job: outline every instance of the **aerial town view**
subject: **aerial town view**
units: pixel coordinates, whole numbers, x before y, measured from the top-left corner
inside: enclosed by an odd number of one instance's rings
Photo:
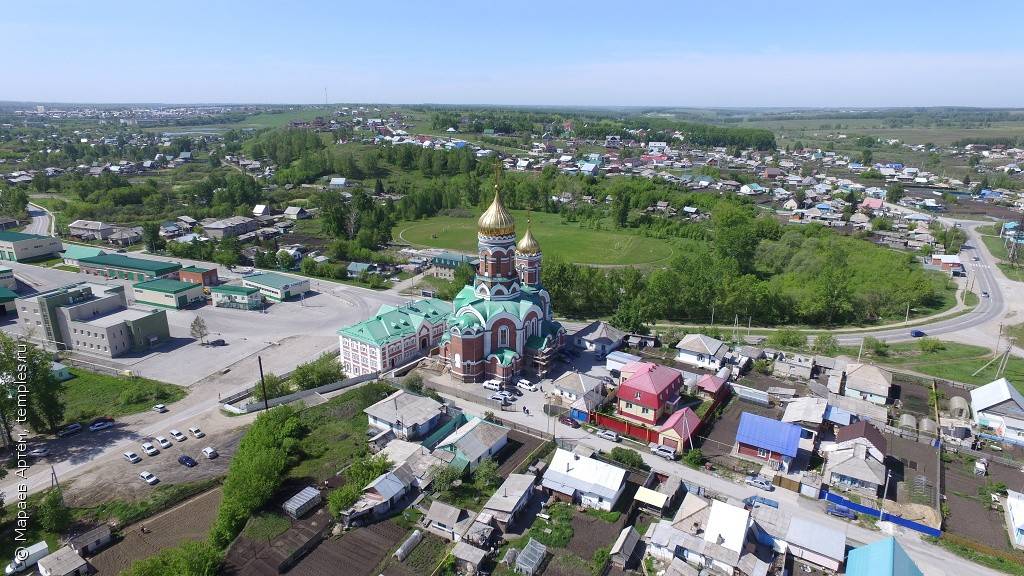
[[[3,7],[9,66],[0,91],[0,555],[5,575],[246,576],[1024,576],[1024,112],[1018,3],[875,2],[851,6],[799,1],[639,6],[607,2],[510,5],[391,2],[372,6],[314,0],[159,4],[46,0]]]

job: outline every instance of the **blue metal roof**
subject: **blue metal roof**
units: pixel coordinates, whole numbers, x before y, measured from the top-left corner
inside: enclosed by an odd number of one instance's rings
[[[893,537],[889,537],[864,546],[859,547],[851,551],[848,556],[846,571],[847,576],[922,576],[922,572]]]
[[[796,457],[801,433],[800,426],[771,419],[751,413],[743,412],[741,416],[736,437],[738,442],[791,457]]]

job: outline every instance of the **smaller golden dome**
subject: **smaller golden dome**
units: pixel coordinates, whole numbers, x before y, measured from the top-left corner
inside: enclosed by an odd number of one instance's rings
[[[504,206],[501,200],[497,184],[495,187],[495,195],[490,206],[481,216],[478,221],[478,232],[483,235],[488,236],[504,236],[514,234],[515,226],[515,222],[513,217]]]
[[[540,254],[541,250],[539,244],[533,235],[528,224],[525,234],[516,245],[516,251],[521,254],[532,255]]]

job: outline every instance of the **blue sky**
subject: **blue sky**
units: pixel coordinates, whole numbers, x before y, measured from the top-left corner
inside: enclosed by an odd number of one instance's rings
[[[201,102],[322,103],[326,87],[330,102],[457,103],[584,105],[756,106],[1024,106],[1019,31],[1024,3],[931,1],[849,2],[624,2],[462,2],[205,1],[146,2],[68,1],[9,2],[2,14],[7,75],[0,85],[0,99],[69,102]]]

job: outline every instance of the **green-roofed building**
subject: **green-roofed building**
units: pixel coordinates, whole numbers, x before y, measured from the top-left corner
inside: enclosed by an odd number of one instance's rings
[[[267,298],[278,302],[302,295],[310,290],[310,283],[308,279],[273,273],[259,273],[243,277],[242,282],[243,286],[257,289]]]
[[[389,370],[423,356],[438,345],[445,331],[446,322],[452,312],[451,305],[441,300],[425,299],[398,306],[384,305],[374,317],[359,323],[338,330],[340,350],[340,359],[348,376],[356,376]]]
[[[5,315],[16,311],[16,305],[14,301],[18,296],[15,292],[5,287],[0,286],[0,315]]]
[[[202,284],[187,282],[165,278],[160,278],[133,284],[133,290],[135,302],[173,309],[180,309],[205,300]]]
[[[0,266],[0,286],[12,290],[17,290],[17,281],[11,268],[4,266]]]
[[[180,264],[170,262],[129,257],[121,254],[102,254],[94,257],[79,258],[78,262],[81,272],[106,278],[117,279],[122,279],[139,282],[147,281],[176,275],[181,268]]]
[[[232,308],[246,310],[259,310],[262,306],[263,300],[259,289],[254,287],[249,287],[225,284],[210,288],[213,303],[214,307]]]
[[[28,261],[45,259],[61,252],[62,248],[61,241],[54,237],[10,231],[0,231],[0,261]]]
[[[74,244],[70,244],[65,247],[62,257],[65,264],[76,266],[81,258],[86,258],[93,257],[105,254],[106,252],[100,248],[91,246],[78,245]]]

